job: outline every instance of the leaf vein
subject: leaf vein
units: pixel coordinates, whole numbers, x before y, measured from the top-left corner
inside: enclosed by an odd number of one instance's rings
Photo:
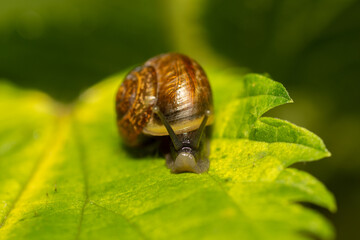
[[[97,203],[91,200],[90,199],[89,203],[100,208],[105,210],[114,214],[122,217],[129,225],[130,226],[139,234],[141,238],[145,239],[149,239],[141,230],[139,226],[138,226],[129,219],[123,215],[124,214],[112,210],[100,205]]]
[[[80,218],[75,239],[79,239],[83,223],[85,209],[89,201],[88,186],[88,174],[86,164],[85,162],[86,160],[85,150],[83,144],[79,131],[76,129],[79,129],[76,125],[73,129],[76,138],[79,151],[79,155],[80,164],[83,176],[84,184],[84,197],[85,199],[83,203],[80,215]]]
[[[19,201],[24,193],[28,188],[30,184],[39,170],[42,164],[44,164],[46,161],[48,159],[54,154],[59,151],[61,143],[62,143],[65,137],[64,130],[68,124],[68,120],[66,116],[63,116],[59,118],[57,126],[59,126],[59,127],[53,130],[54,134],[50,136],[59,136],[56,138],[54,138],[50,140],[48,145],[44,148],[44,152],[43,154],[38,160],[35,164],[31,172],[29,177],[22,187],[15,199],[13,203],[7,212],[4,216],[0,223],[0,229],[5,225],[8,218],[13,210],[15,209],[16,205]]]

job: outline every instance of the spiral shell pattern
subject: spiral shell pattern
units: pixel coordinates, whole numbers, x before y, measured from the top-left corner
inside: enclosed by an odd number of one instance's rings
[[[136,68],[128,74],[117,92],[116,103],[117,118],[119,131],[128,145],[136,145],[138,142],[138,136],[142,133],[155,136],[168,135],[168,132],[158,117],[152,113],[152,107],[156,104],[164,115],[174,130],[176,134],[179,134],[196,130],[200,125],[206,110],[213,112],[212,93],[206,74],[200,65],[190,58],[184,55],[175,53],[169,53],[160,55],[150,59],[140,67]],[[211,124],[214,116],[210,116],[207,125]]]
[[[117,123],[120,135],[123,137],[128,145],[138,145],[138,136],[149,121],[152,115],[152,108],[156,101],[156,93],[157,87],[156,74],[154,68],[147,66],[142,66],[137,68],[136,68],[128,74],[117,92],[116,101]]]

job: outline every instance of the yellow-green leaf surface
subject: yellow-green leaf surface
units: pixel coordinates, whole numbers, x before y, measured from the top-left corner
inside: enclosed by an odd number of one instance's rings
[[[114,98],[116,90],[123,78],[123,74],[108,79],[89,89],[72,106],[62,106],[43,94],[35,91],[21,90],[3,81],[0,87],[0,239],[314,239],[332,239],[334,234],[332,227],[321,214],[299,203],[306,202],[334,211],[336,207],[332,194],[316,179],[303,171],[288,168],[291,164],[301,161],[313,161],[330,155],[321,139],[309,131],[286,121],[262,116],[269,109],[292,101],[285,89],[281,84],[263,76],[254,74],[243,76],[228,72],[209,73],[214,94],[216,119],[211,143],[210,168],[209,173],[199,174],[188,173],[172,174],[165,166],[165,161],[160,154],[138,158],[122,148],[115,124]]]

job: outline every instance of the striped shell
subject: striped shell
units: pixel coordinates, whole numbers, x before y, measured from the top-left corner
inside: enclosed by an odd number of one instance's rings
[[[117,93],[116,98],[117,123],[120,135],[122,136],[127,144],[133,146],[139,144],[139,135],[143,134],[155,136],[169,135],[165,127],[157,116],[153,114],[152,108],[156,105],[158,106],[174,130],[176,134],[180,134],[192,131],[198,129],[204,116],[205,110],[213,110],[211,88],[205,73],[198,63],[186,56],[174,53],[170,53],[157,56],[147,61],[141,66],[134,69],[126,76]],[[214,116],[210,116],[207,125],[211,124]]]

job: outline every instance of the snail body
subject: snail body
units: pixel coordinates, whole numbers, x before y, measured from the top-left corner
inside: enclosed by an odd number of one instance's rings
[[[148,60],[141,66],[135,68],[127,75],[118,90],[116,97],[117,124],[119,132],[127,146],[141,146],[141,136],[170,136],[171,142],[170,147],[171,151],[166,157],[168,167],[174,172],[182,172],[187,171],[199,173],[207,171],[209,166],[208,155],[208,146],[205,134],[205,127],[213,123],[213,108],[211,88],[205,73],[199,64],[185,55],[174,53],[170,53],[157,56]]]

